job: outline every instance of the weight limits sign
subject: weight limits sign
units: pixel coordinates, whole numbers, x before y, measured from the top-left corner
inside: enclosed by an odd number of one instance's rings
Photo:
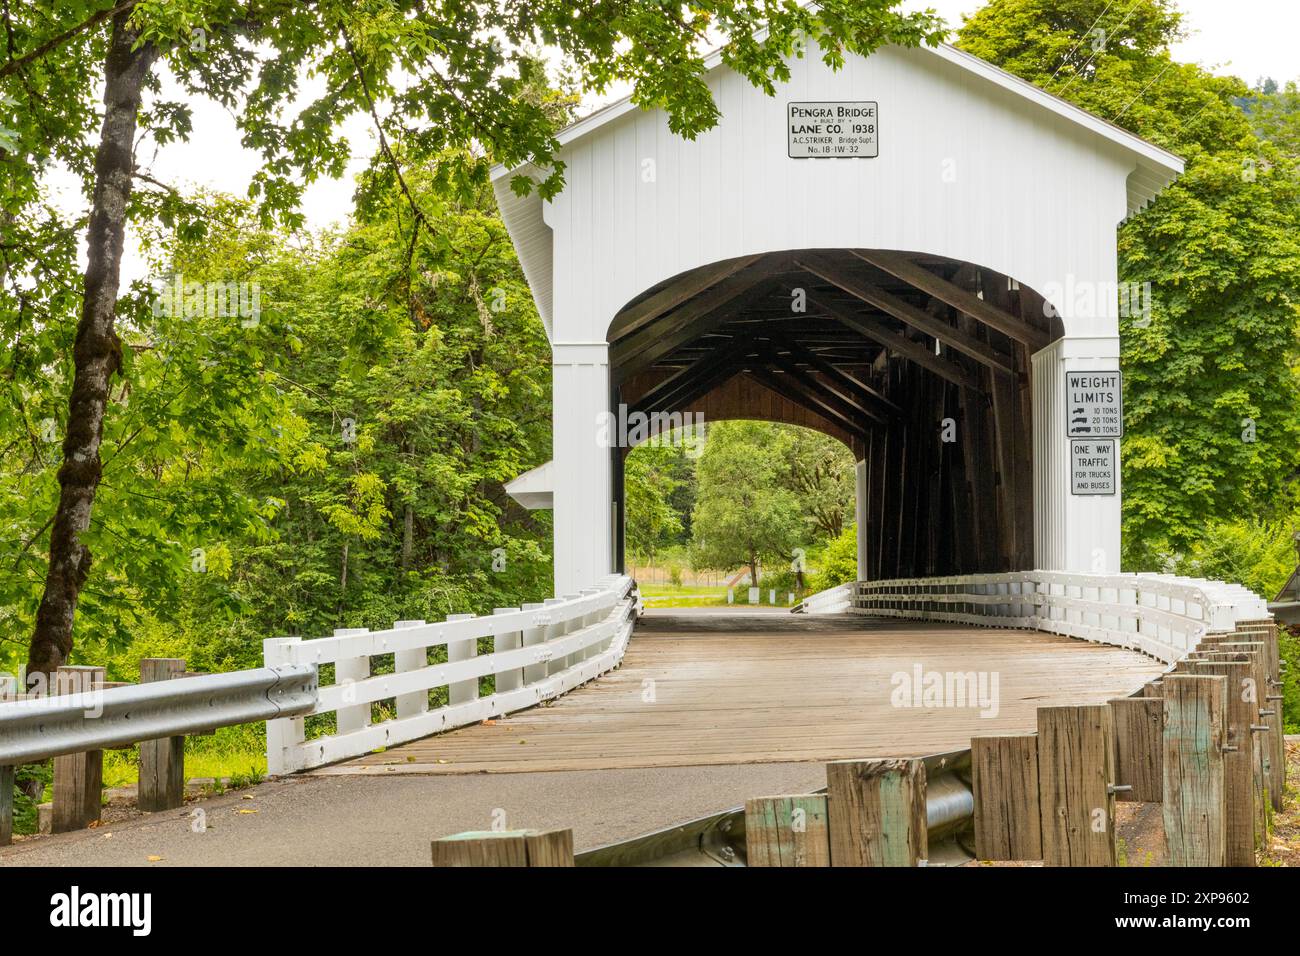
[[[787,109],[788,157],[793,158],[876,158],[879,151],[878,126],[878,103],[861,101],[857,102],[790,102]]]

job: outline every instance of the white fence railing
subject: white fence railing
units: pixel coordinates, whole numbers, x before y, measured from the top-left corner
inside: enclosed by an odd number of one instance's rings
[[[383,631],[343,629],[324,639],[278,638],[263,641],[266,664],[334,664],[334,684],[320,687],[317,705],[306,716],[334,712],[337,725],[332,733],[308,739],[305,717],[267,721],[268,770],[272,775],[304,770],[522,709],[555,697],[616,667],[622,660],[639,605],[630,577],[613,575],[580,594],[515,608],[497,609],[493,616],[453,615],[443,622],[403,621]],[[393,656],[393,672],[371,676],[371,657]],[[374,703],[395,700],[395,715],[373,723]],[[494,693],[479,697],[479,678],[495,674]],[[430,708],[429,691],[447,687],[446,703]],[[446,662],[430,663],[430,650],[446,646]],[[479,656],[478,641],[491,637],[494,650]]]
[[[1238,621],[1270,618],[1265,600],[1239,585],[1161,574],[1091,574],[1045,571],[1030,571],[863,582],[841,586],[804,601],[809,613],[836,613],[847,609],[872,615],[1002,627],[1029,628],[1133,649],[1170,663],[1188,654],[1207,633],[1231,632]],[[846,606],[840,588],[852,589],[851,608]]]

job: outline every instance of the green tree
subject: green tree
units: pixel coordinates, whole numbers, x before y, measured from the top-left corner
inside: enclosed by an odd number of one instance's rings
[[[794,426],[773,426],[781,436],[786,463],[785,484],[799,499],[801,512],[806,518],[810,535],[817,541],[837,538],[854,515],[856,487],[855,463],[851,451],[841,442],[815,430]]]
[[[155,180],[137,160],[136,149],[186,138],[192,119],[188,104],[162,99],[160,73],[165,66],[188,96],[210,98],[233,113],[243,144],[260,152],[264,164],[250,187],[263,222],[301,223],[298,205],[304,186],[320,175],[341,175],[350,151],[338,128],[350,114],[368,115],[377,129],[381,149],[357,199],[363,213],[400,192],[410,208],[397,226],[411,264],[420,245],[436,237],[434,217],[418,203],[408,181],[411,170],[432,168],[434,194],[465,196],[482,187],[493,162],[546,172],[516,175],[513,188],[553,196],[563,185],[564,165],[557,157],[555,104],[536,96],[540,66],[532,49],[549,45],[575,65],[589,90],[628,81],[637,105],[666,109],[673,132],[692,137],[715,124],[718,113],[704,75],[704,38],[721,39],[724,63],[769,93],[790,74],[784,59],[807,37],[824,60],[838,67],[848,51],[866,54],[886,43],[934,42],[939,36],[935,18],[896,12],[897,0],[826,0],[814,9],[785,0],[712,0],[683,7],[645,0],[628,3],[535,1],[509,4],[478,0],[437,7],[410,0],[302,3],[272,0],[70,0],[63,3],[6,5],[2,12],[6,60],[0,64],[0,253],[0,340],[8,351],[22,337],[26,363],[8,362],[17,390],[5,414],[5,440],[27,437],[25,388],[54,368],[52,398],[65,405],[45,578],[31,631],[28,666],[32,675],[52,672],[72,651],[74,616],[92,573],[93,517],[105,462],[104,432],[125,362],[119,329],[121,257],[128,223],[162,222],[183,238],[201,238],[213,225],[208,210]],[[69,221],[44,201],[47,171],[59,163],[81,178],[90,206],[86,222]],[[320,80],[322,92],[300,110],[291,109],[308,74]],[[88,266],[78,268],[76,236],[85,227]],[[103,113],[93,105],[102,88]]]
[[[1300,396],[1294,380],[1300,307],[1300,182],[1293,160],[1275,145],[1258,137],[1238,103],[1250,93],[1241,79],[1211,75],[1198,66],[1173,61],[1168,46],[1180,36],[1180,15],[1169,0],[1108,4],[1103,0],[994,0],[963,24],[960,46],[1185,158],[1187,172],[1146,210],[1127,221],[1118,232],[1121,279],[1152,285],[1152,311],[1121,317],[1122,359],[1127,395],[1123,469],[1125,565],[1139,570],[1158,566],[1202,536],[1210,522],[1249,513],[1272,519],[1290,510],[1286,486],[1300,463]]]
[[[668,443],[651,441],[633,449],[625,458],[624,475],[626,546],[634,554],[652,561],[660,548],[682,531],[683,523],[671,499],[682,483],[676,476],[676,462],[682,457],[682,450]]]
[[[759,585],[759,570],[762,563],[788,561],[799,540],[803,524],[798,497],[783,483],[788,465],[781,443],[773,440],[773,430],[759,422],[722,422],[708,425],[706,445],[697,465],[698,484],[697,497],[692,517],[692,558],[696,567],[730,571],[747,567],[753,587]]]

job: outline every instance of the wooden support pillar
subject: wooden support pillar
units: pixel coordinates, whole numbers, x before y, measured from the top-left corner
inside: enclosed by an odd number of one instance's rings
[[[926,803],[926,775],[924,762],[918,759],[888,759],[865,761],[838,761],[827,764],[827,781],[831,858],[832,866],[880,866],[903,867],[917,866],[928,854]]]
[[[141,811],[154,812],[179,808],[184,803],[184,735],[141,742],[140,747],[137,804]],[[187,662],[182,659],[142,659],[140,666],[140,684],[184,677]]]
[[[16,767],[3,764],[0,768],[0,846],[8,846],[12,842],[15,781]]]
[[[557,829],[546,831],[527,830],[515,831],[474,831],[441,838],[432,842],[432,865],[438,867],[574,867],[572,829]]]
[[[1226,795],[1223,754],[1227,682],[1225,677],[1169,675],[1164,678],[1164,761],[1163,814],[1169,864],[1173,866],[1223,866],[1226,858]]]
[[[1236,867],[1255,866],[1255,854],[1263,839],[1262,810],[1262,775],[1254,725],[1257,718],[1256,688],[1252,662],[1245,660],[1218,660],[1196,660],[1193,674],[1224,677],[1226,686],[1225,710],[1224,769],[1226,804],[1226,865]],[[1212,657],[1221,658],[1222,654],[1216,653]]]
[[[1033,734],[975,737],[971,741],[976,857],[981,860],[1042,860],[1042,850],[1037,737]]]
[[[1140,802],[1161,802],[1163,789],[1163,703],[1161,699],[1150,697],[1113,698],[1109,703],[1115,728],[1116,744],[1116,784],[1132,788],[1118,793],[1116,799]]]
[[[762,797],[747,800],[745,806],[745,829],[747,852],[747,865],[751,867],[826,867],[831,865],[829,826],[826,795],[798,795],[794,796]]]
[[[54,792],[51,828],[54,833],[65,832],[84,828],[100,819],[101,803],[103,753],[101,749],[82,753],[54,757]],[[58,668],[55,679],[55,692],[62,695],[89,692],[101,687],[105,678],[104,667],[63,666]]]
[[[1044,863],[1049,866],[1114,866],[1117,860],[1114,827],[1114,733],[1110,708],[1103,705],[1038,708],[1040,805]]]
[[[1268,800],[1274,810],[1282,810],[1285,791],[1286,761],[1280,671],[1280,662],[1275,627],[1270,631],[1260,631],[1236,635],[1239,640],[1222,642],[1218,648],[1225,653],[1247,653],[1253,665],[1257,686],[1257,723],[1269,729],[1257,731],[1257,741]]]

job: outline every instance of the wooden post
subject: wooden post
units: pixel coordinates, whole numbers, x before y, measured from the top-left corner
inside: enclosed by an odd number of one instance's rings
[[[522,636],[522,646],[527,647],[544,644],[546,640],[547,629],[544,625],[524,629]],[[544,679],[547,675],[547,663],[539,663],[524,666],[523,677],[524,684],[531,684]],[[545,606],[540,603],[525,603],[520,608],[525,611],[541,611]]]
[[[826,867],[831,865],[826,795],[801,795],[753,798],[745,802],[745,830],[747,850],[747,865],[751,867]]]
[[[974,737],[971,742],[976,857],[981,860],[1042,860],[1042,848],[1038,771],[1038,746],[1036,734]]]
[[[1254,734],[1251,729],[1256,712],[1251,685],[1253,681],[1252,665],[1245,661],[1198,661],[1195,674],[1225,678],[1225,727],[1223,769],[1226,805],[1225,816],[1226,852],[1225,865],[1236,867],[1255,866],[1256,832],[1256,759]]]
[[[1161,802],[1163,789],[1163,703],[1161,699],[1149,697],[1112,699],[1108,704],[1111,708],[1116,738],[1116,776],[1118,785],[1133,788],[1117,794],[1117,799],[1144,802]]]
[[[432,842],[432,864],[437,867],[574,867],[572,829],[558,829],[547,831],[524,830],[518,831],[473,831],[445,837]]]
[[[838,761],[827,764],[829,829],[832,866],[917,866],[928,855],[926,804],[926,774],[923,760],[886,759],[866,761]]]
[[[141,742],[140,747],[137,805],[141,811],[153,812],[180,808],[184,801],[184,735]],[[140,683],[146,683],[183,677],[186,670],[186,661],[182,659],[143,659],[140,664]]]
[[[1040,806],[1044,863],[1049,866],[1114,866],[1117,860],[1114,827],[1114,733],[1110,709],[1106,705],[1041,707],[1038,711]]]
[[[8,846],[12,841],[15,780],[16,768],[8,765],[0,767],[0,846]]]
[[[1280,673],[1278,651],[1275,632],[1249,634],[1250,641],[1225,642],[1220,648],[1225,652],[1249,652],[1255,671],[1257,683],[1257,723],[1268,726],[1268,731],[1260,731],[1257,736],[1258,749],[1268,794],[1267,799],[1275,810],[1282,810],[1285,790],[1285,772],[1286,766]]]
[[[1165,678],[1163,813],[1169,864],[1175,866],[1223,866],[1226,858],[1226,794],[1222,748],[1224,743],[1227,679],[1223,677],[1170,675]]]
[[[54,790],[51,832],[58,833],[84,828],[100,819],[103,753],[101,749],[82,753],[54,757]],[[72,694],[92,691],[103,683],[106,673],[104,667],[82,666],[60,666],[56,674],[56,694]]]

